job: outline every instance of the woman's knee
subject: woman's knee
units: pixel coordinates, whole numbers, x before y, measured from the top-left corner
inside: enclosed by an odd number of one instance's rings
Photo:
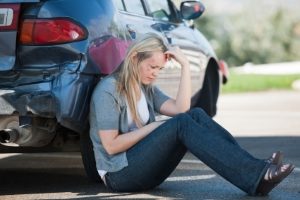
[[[178,122],[184,122],[190,119],[190,117],[188,113],[181,113],[177,115],[176,118]]]
[[[190,109],[187,113],[188,114],[191,116],[196,116],[194,115],[199,116],[208,116],[207,113],[201,108],[198,107]]]
[[[183,130],[181,129],[185,129],[190,126],[190,124],[194,121],[192,117],[187,113],[180,113],[182,114],[178,114],[176,117],[177,125],[177,131],[178,129],[180,133]],[[177,132],[178,134],[178,131]]]

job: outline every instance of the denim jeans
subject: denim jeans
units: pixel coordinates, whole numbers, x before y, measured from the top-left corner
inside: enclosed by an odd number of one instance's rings
[[[259,182],[264,175],[269,165],[265,160],[257,159],[241,148],[232,135],[213,120],[200,108],[196,108],[184,113],[180,114],[168,120],[156,129],[142,140],[127,151],[128,166],[117,172],[110,172],[105,175],[107,187],[114,191],[123,192],[135,192],[150,189],[160,184],[169,176],[179,163],[188,150],[204,163],[221,176],[242,190],[251,195],[254,195]]]

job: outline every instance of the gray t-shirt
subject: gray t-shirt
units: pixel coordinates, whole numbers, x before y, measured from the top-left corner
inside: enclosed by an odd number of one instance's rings
[[[113,172],[118,171],[127,166],[128,164],[126,156],[126,152],[119,153],[114,155],[109,155],[105,150],[101,142],[98,132],[101,130],[119,130],[119,134],[126,133],[129,131],[128,125],[127,114],[127,108],[125,98],[121,96],[117,93],[116,86],[116,79],[114,75],[110,75],[99,82],[94,91],[92,97],[90,107],[90,135],[93,145],[96,163],[97,170],[103,170],[109,172]],[[149,111],[149,123],[155,121],[155,113],[159,113],[160,107],[165,101],[169,99],[164,93],[154,86],[153,89],[142,88],[144,92],[146,98]]]

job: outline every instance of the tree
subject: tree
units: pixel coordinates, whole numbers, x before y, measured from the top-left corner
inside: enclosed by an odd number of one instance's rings
[[[296,60],[300,58],[300,26],[299,19],[289,15],[286,15],[286,10],[282,9],[279,9],[268,15],[261,13],[254,13],[256,9],[247,7],[247,9],[233,15],[222,16],[218,15],[205,15],[203,16],[195,22],[197,28],[204,33],[211,42],[218,56],[228,62],[230,66],[239,66],[248,62],[257,63],[264,63],[290,61]]]

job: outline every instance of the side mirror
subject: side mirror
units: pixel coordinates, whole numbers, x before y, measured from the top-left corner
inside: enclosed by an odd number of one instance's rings
[[[180,8],[180,12],[183,19],[190,20],[195,19],[201,16],[205,10],[205,8],[203,4],[201,2],[197,1],[185,1],[181,3]]]

